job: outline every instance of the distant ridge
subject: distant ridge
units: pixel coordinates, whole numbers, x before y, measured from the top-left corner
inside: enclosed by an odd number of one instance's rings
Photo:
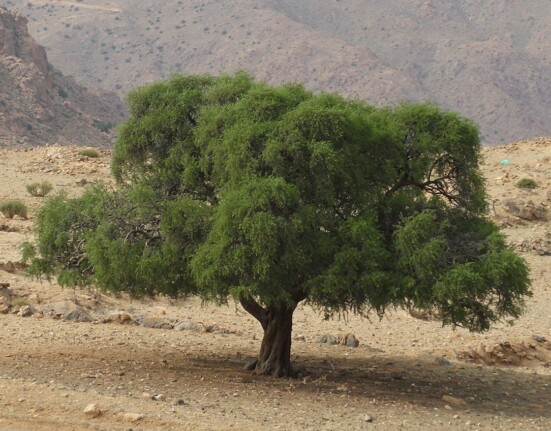
[[[97,86],[123,94],[137,85],[164,77],[176,69],[185,73],[216,73],[247,69],[259,78],[274,83],[303,81],[309,89],[343,93],[380,106],[405,100],[434,101],[445,108],[460,112],[479,123],[484,142],[491,144],[504,143],[551,134],[551,31],[551,0],[532,0],[528,2],[500,0],[294,0],[165,0],[84,0],[80,1],[6,0],[30,19],[31,32],[47,49],[50,60],[58,68],[88,86]]]

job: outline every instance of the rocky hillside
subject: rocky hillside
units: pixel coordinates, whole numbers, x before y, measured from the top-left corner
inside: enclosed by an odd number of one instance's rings
[[[105,91],[94,93],[66,78],[49,64],[44,48],[37,44],[29,34],[27,28],[27,19],[0,6],[0,146],[38,145],[50,143],[97,146],[109,144],[113,140],[112,132],[113,126],[122,119],[123,108],[120,99],[114,94]]]
[[[98,85],[122,95],[136,85],[166,76],[175,70],[190,73],[216,73],[245,68],[268,82],[301,81],[314,90],[335,91],[380,105],[408,100],[434,101],[446,108],[459,111],[479,122],[485,143],[495,144],[551,134],[551,57],[551,38],[548,30],[551,17],[551,2],[544,0],[526,2],[499,0],[480,2],[472,0],[249,0],[170,0],[159,2],[152,0],[81,0],[77,1],[7,0],[7,4],[29,17],[31,33],[45,46],[54,65],[86,85]]]

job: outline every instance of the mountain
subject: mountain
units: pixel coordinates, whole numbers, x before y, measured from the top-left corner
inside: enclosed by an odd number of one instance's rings
[[[110,131],[123,117],[123,105],[116,94],[103,91],[94,93],[66,78],[49,64],[44,48],[37,44],[29,34],[27,28],[27,19],[0,6],[0,146],[38,145],[48,143],[71,144],[94,146],[108,145],[114,139]]]
[[[247,69],[260,79],[273,83],[301,81],[310,89],[341,93],[350,97],[360,98],[379,106],[407,101],[432,101],[446,108],[458,111],[479,123],[484,142],[492,144],[551,134],[551,31],[551,2],[547,0],[516,1],[500,0],[342,0],[167,0],[160,2],[149,0],[82,0],[78,1],[8,0],[7,3],[29,17],[31,34],[45,46],[54,65],[81,83],[116,91],[122,95],[137,85],[164,77],[175,71],[187,73],[216,73]]]

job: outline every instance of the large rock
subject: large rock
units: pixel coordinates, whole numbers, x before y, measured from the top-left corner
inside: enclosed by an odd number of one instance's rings
[[[326,335],[319,336],[315,339],[316,343],[333,345],[337,345],[339,342],[338,338],[334,336],[329,334],[324,334]]]
[[[134,323],[134,319],[132,315],[126,311],[122,311],[118,310],[120,311],[115,311],[111,313],[101,321],[104,323],[113,323],[126,324],[130,324]]]
[[[31,305],[24,305],[20,307],[18,314],[18,316],[23,317],[28,317],[33,315],[36,311],[36,309]]]
[[[48,314],[56,318],[61,318],[67,320],[82,322],[90,322],[94,320],[93,316],[89,311],[78,305],[72,301],[67,300],[54,303],[47,305],[44,309],[44,313]]]
[[[194,322],[188,320],[184,320],[179,322],[174,325],[174,329],[177,331],[185,331],[183,330],[190,331],[198,331],[201,329],[200,325]]]
[[[525,239],[519,242],[514,242],[510,244],[518,250],[525,252],[534,253],[542,256],[546,256],[551,255],[551,232],[547,231],[544,235],[534,238]]]
[[[85,408],[83,412],[86,417],[91,418],[95,418],[101,416],[102,412],[98,405],[96,404],[88,404]]]
[[[138,319],[141,326],[148,328],[161,329],[174,329],[174,324],[160,317],[152,316],[154,317],[144,316]]]
[[[6,314],[8,313],[11,306],[11,302],[12,294],[11,290],[9,288],[10,284],[8,283],[0,283],[0,314]]]
[[[334,345],[341,344],[350,347],[358,347],[359,343],[358,339],[352,334],[350,333],[345,335],[338,337],[328,334],[322,335],[323,336],[318,336],[315,340],[316,343]]]
[[[353,347],[355,348],[359,346],[359,341],[355,336],[355,335],[350,333],[340,338],[340,344],[342,344],[349,347]]]
[[[505,210],[512,215],[521,219],[530,221],[537,220],[546,220],[547,216],[547,208],[542,204],[536,205],[533,201],[529,201],[525,204],[524,201],[507,200],[502,203]]]

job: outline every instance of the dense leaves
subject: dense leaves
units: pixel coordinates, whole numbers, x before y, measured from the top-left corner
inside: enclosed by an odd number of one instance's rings
[[[411,306],[439,309],[445,323],[484,331],[497,318],[520,315],[524,297],[530,293],[526,263],[509,249],[495,226],[484,218],[486,199],[478,164],[480,147],[477,127],[468,120],[430,105],[405,105],[390,109],[377,109],[358,101],[348,101],[336,95],[313,94],[296,85],[271,87],[240,73],[233,76],[179,76],[135,90],[129,95],[130,117],[122,126],[114,149],[113,170],[119,188],[113,192],[97,186],[76,200],[60,194],[49,201],[37,217],[37,248],[32,267],[35,274],[59,274],[61,282],[80,285],[94,283],[114,291],[124,291],[135,295],[196,294],[221,303],[233,296],[268,329],[268,316],[290,316],[297,303],[306,300],[330,314],[347,311],[383,313],[388,306]],[[263,341],[266,359],[274,355]],[[287,364],[273,368],[288,373]]]

